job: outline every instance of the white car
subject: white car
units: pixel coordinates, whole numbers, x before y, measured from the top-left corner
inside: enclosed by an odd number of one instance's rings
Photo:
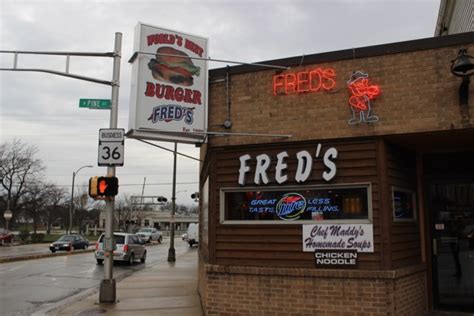
[[[191,247],[195,244],[198,244],[199,242],[199,224],[194,223],[190,223],[188,228],[186,241],[187,241],[190,247]]]
[[[162,241],[162,233],[155,228],[149,227],[144,227],[146,228],[142,228],[135,234],[137,235],[143,240],[148,243],[152,241],[158,241],[160,244]]]

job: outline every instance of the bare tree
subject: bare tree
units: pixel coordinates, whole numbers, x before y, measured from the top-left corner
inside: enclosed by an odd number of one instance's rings
[[[22,196],[26,194],[28,184],[37,182],[41,178],[44,167],[42,161],[36,157],[38,151],[35,146],[26,144],[20,140],[15,139],[11,142],[4,143],[0,145],[0,175],[2,195],[6,195],[5,200],[13,214],[12,223],[14,223],[18,214],[18,210],[22,208]]]
[[[44,190],[45,191],[46,205],[44,215],[44,219],[46,223],[47,227],[47,234],[50,234],[53,222],[61,220],[66,226],[66,219],[64,215],[67,205],[65,204],[66,200],[66,193],[65,189],[59,187],[53,184],[46,184]]]
[[[24,194],[22,196],[22,201],[21,206],[18,210],[22,213],[24,218],[33,220],[33,231],[36,235],[38,224],[46,205],[46,195],[43,189],[44,188],[44,184],[40,182],[36,182],[34,183],[28,184],[25,188]]]
[[[127,223],[130,223],[133,219],[132,205],[130,196],[126,194],[125,194],[121,196],[121,198],[116,200],[115,211],[115,221],[118,225],[118,228],[122,231],[127,231],[128,227],[127,228]]]
[[[74,205],[74,210],[72,215],[73,217],[73,222],[77,225],[79,233],[85,230],[84,223],[88,218],[88,210],[90,206],[88,193],[87,192],[87,188],[84,186],[78,186],[76,190],[77,193],[75,194],[73,203]]]

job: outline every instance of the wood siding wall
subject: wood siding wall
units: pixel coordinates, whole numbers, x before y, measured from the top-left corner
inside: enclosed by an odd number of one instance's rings
[[[390,216],[391,222],[391,247],[392,267],[397,268],[415,264],[421,262],[420,234],[418,218],[414,221],[408,222],[396,222],[393,220],[393,205],[388,205],[387,210],[392,216]],[[396,145],[387,144],[387,163],[389,179],[388,191],[390,196],[390,203],[393,203],[392,192],[392,187],[394,186],[412,190],[416,192],[417,185],[416,178],[416,153],[405,150]],[[421,198],[416,196],[417,199]]]
[[[294,180],[294,176],[297,166],[296,153],[301,150],[306,150],[314,155],[318,142],[307,142],[276,144],[268,144],[264,146],[230,146],[223,148],[213,148],[211,157],[212,170],[210,182],[210,203],[209,212],[211,236],[209,250],[211,264],[253,266],[314,268],[314,262],[313,253],[302,251],[302,224],[254,224],[250,225],[220,224],[220,188],[238,187],[239,156],[249,153],[254,159],[258,154],[266,153],[273,159],[269,172],[270,183],[264,186],[275,186],[274,175],[277,154],[284,150],[288,152],[288,182],[284,185],[317,185],[328,184],[321,177],[324,167],[320,159],[314,159],[311,177],[303,184],[297,184]],[[322,151],[334,146],[338,151],[336,176],[329,184],[340,184],[371,183],[374,232],[374,253],[359,253],[359,269],[381,269],[380,219],[379,190],[377,171],[377,148],[376,143],[373,139],[369,140],[322,142]],[[246,182],[253,186],[253,172],[248,172]],[[249,164],[251,171],[255,170],[255,162]]]

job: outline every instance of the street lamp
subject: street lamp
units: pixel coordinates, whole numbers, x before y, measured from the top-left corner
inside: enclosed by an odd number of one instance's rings
[[[80,170],[84,168],[91,168],[94,166],[90,165],[86,165],[81,167],[74,172],[73,173],[72,180],[71,197],[70,202],[69,221],[69,226],[68,230],[70,234],[72,231],[72,218],[74,203],[73,204],[74,194],[74,189],[75,177]]]
[[[451,61],[451,71],[454,75],[462,78],[462,82],[459,89],[459,93],[460,105],[468,105],[469,88],[470,80],[470,76],[474,75],[474,63],[470,61],[473,60],[474,62],[474,56],[467,55],[467,49],[465,48],[460,49],[456,58]]]

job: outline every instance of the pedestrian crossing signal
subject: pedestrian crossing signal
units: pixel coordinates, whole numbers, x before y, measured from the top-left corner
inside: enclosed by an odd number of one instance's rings
[[[97,198],[98,194],[98,189],[97,185],[98,181],[98,177],[96,176],[89,178],[89,196],[92,198]]]
[[[118,178],[114,177],[98,177],[98,196],[103,196],[107,197],[112,196],[116,196],[118,193],[118,186],[119,188],[118,182]]]
[[[89,179],[89,194],[92,198],[97,199],[102,199],[108,197],[116,196],[118,193],[118,189],[119,185],[118,182],[118,178],[114,177],[98,177],[96,176]]]

